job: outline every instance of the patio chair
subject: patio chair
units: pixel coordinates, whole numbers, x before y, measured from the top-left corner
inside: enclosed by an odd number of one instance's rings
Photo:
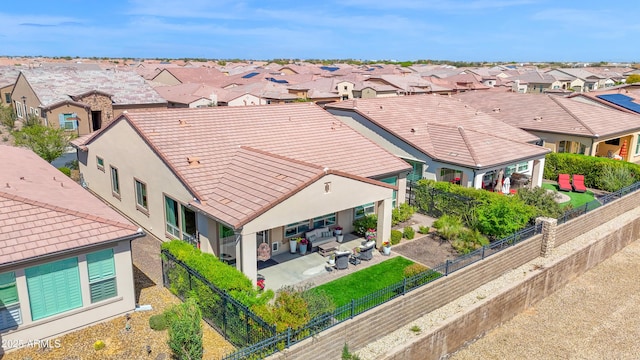
[[[573,174],[572,179],[573,190],[581,193],[586,192],[586,188],[584,184],[584,175],[579,175]]]
[[[559,174],[558,177],[558,186],[559,190],[571,192],[572,190],[572,186],[570,181],[569,174]]]
[[[346,269],[348,268],[349,260],[350,254],[351,256],[351,251],[347,250],[345,251],[335,251],[334,256],[335,254],[335,268],[339,270]]]
[[[375,247],[376,243],[375,241],[370,241],[362,245],[359,246],[359,250],[360,256],[359,254],[359,259],[368,261],[372,259],[373,257],[373,251]]]

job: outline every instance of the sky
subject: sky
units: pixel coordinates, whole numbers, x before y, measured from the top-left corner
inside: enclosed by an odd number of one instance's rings
[[[249,60],[292,59],[340,59],[408,61],[433,60],[505,62],[551,61],[574,62],[640,62],[640,0],[603,1],[579,0],[327,0],[320,1],[308,0],[289,1],[219,0],[33,0],[28,2],[5,1],[0,9],[0,56],[56,56],[89,57],[245,59]]]

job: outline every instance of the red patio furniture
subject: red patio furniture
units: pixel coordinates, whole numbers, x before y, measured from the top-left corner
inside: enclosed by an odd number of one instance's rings
[[[572,186],[570,180],[569,174],[559,174],[558,177],[558,184],[559,190],[564,191],[568,191],[568,192],[572,191]]]
[[[584,184],[584,175],[578,175],[574,174],[572,178],[572,182],[573,188],[574,191],[582,193],[586,191],[586,188]]]

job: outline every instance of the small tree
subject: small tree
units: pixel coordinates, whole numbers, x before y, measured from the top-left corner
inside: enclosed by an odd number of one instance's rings
[[[640,82],[640,74],[630,74],[626,79],[626,84],[636,83]]]
[[[176,305],[167,313],[169,325],[169,338],[168,343],[175,358],[189,360],[198,359],[202,359],[203,353],[203,334],[201,321],[203,316],[194,298],[189,298],[185,303]]]
[[[6,126],[9,130],[13,130],[15,125],[16,116],[11,107],[6,106],[6,107],[0,104],[0,123],[1,123]]]
[[[23,129],[13,132],[16,145],[29,148],[41,157],[50,163],[54,160],[62,155],[69,144],[74,135],[66,132],[62,129],[58,129],[39,124],[32,125],[23,127]]]

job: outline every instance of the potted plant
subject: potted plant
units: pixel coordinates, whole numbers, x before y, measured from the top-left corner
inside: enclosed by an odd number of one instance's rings
[[[382,248],[384,256],[385,255],[390,255],[390,245],[391,245],[389,241],[386,241],[382,243]]]
[[[335,227],[334,230],[336,236],[341,235],[342,235],[342,232],[343,228],[339,225]]]
[[[305,238],[298,238],[299,240],[297,241],[299,245],[301,255],[305,255],[307,251],[308,243],[309,243],[307,239]]]
[[[297,251],[297,244],[301,238],[300,237],[296,237],[294,238],[290,238],[289,242],[290,246],[290,253],[296,253]]]
[[[335,265],[335,254],[331,254],[328,260],[328,264],[331,266]]]
[[[367,230],[365,234],[365,239],[363,243],[364,244],[371,241],[376,241],[377,237],[377,232],[375,229],[371,229],[371,228]]]

